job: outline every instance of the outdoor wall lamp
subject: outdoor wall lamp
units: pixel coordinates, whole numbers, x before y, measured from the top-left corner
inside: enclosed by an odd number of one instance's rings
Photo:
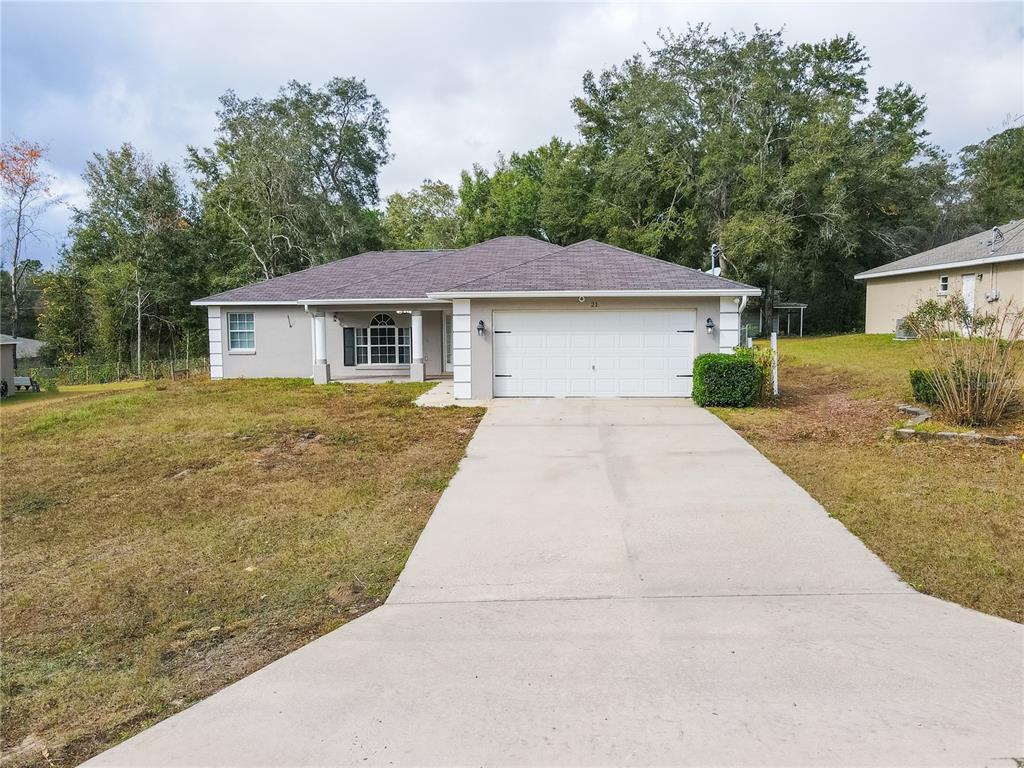
[[[708,317],[705,324],[706,329],[708,334],[713,334],[715,325],[712,318]]]
[[[477,325],[476,329],[479,336],[484,336],[486,328],[484,321],[480,320]]]

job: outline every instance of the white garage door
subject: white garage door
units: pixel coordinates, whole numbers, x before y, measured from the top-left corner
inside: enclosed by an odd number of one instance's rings
[[[691,393],[696,314],[693,310],[623,311],[577,310],[573,311],[518,311],[494,312],[493,319],[494,396],[499,397],[539,396],[544,397],[689,397]]]

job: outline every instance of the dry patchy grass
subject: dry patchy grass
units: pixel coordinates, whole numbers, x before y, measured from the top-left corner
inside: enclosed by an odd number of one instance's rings
[[[782,396],[776,407],[744,410],[718,409],[717,413],[799,483],[910,584],[921,591],[1019,622],[1024,621],[1024,458],[1019,447],[885,440],[882,431],[899,419],[893,405],[910,397],[906,371],[913,365],[915,346],[886,337],[845,336],[782,342]]]
[[[379,604],[386,597],[482,415],[479,409],[420,409],[411,405],[425,385],[344,385],[314,388],[305,381],[237,381],[169,384],[3,412],[2,716],[5,763],[74,764],[201,698]]]

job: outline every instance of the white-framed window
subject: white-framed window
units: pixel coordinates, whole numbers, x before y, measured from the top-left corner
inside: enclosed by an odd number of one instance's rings
[[[411,362],[411,329],[396,327],[394,319],[386,313],[379,313],[372,318],[368,328],[355,328],[356,365],[374,364],[407,364]]]
[[[255,351],[254,312],[228,312],[228,351]]]
[[[945,275],[939,277],[938,294],[943,295],[948,294],[949,288],[949,277]]]

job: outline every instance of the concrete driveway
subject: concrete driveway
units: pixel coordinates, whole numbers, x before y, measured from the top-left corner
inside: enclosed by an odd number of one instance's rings
[[[510,400],[493,403],[386,604],[91,761],[89,765],[560,765],[1013,765],[1024,756],[1024,627],[915,593],[795,484],[720,421],[685,401]]]

